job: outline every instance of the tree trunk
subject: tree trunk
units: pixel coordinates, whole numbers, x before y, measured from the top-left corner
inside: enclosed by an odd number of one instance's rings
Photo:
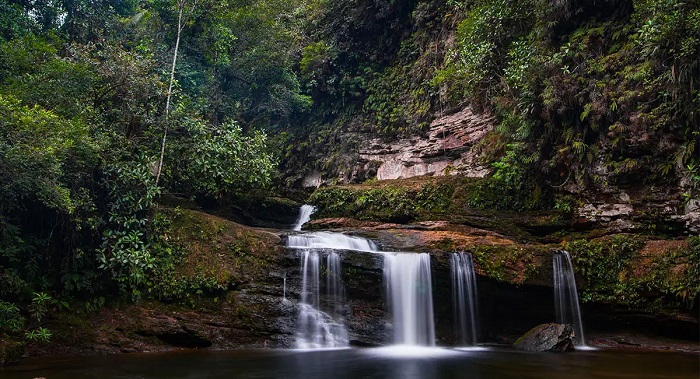
[[[173,56],[170,75],[169,85],[167,95],[165,113],[165,127],[161,145],[161,148],[157,171],[155,184],[157,187],[161,175],[164,157],[167,136],[169,125],[169,115],[172,92],[174,81],[174,76],[176,65],[181,34],[184,27],[183,22],[183,13],[185,2],[187,0],[178,0],[178,21],[176,41]]]

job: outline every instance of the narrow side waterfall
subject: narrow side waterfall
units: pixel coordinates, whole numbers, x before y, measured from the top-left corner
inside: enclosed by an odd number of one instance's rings
[[[294,231],[301,231],[302,225],[310,220],[312,214],[315,212],[316,208],[310,205],[301,205],[299,216],[293,228]]]
[[[476,276],[474,272],[472,255],[463,252],[459,252],[451,255],[451,272],[453,299],[453,303],[455,322],[456,342],[461,346],[474,346],[477,342],[477,312],[478,308]]]
[[[582,324],[578,297],[574,274],[570,256],[568,251],[555,251],[553,255],[553,279],[556,315],[556,323],[571,324],[576,335],[574,341],[575,346],[585,346],[585,341]]]
[[[394,334],[394,342],[398,344],[425,346],[435,346],[435,340],[430,259],[429,254],[401,253],[395,254],[385,253],[384,268],[385,283],[387,287],[388,302],[392,313]]]
[[[326,275],[326,297],[331,305],[328,313],[321,310],[320,283],[320,275],[321,269],[319,251],[303,250],[301,254],[301,263],[302,285],[299,315],[299,328],[297,334],[297,347],[304,349],[331,348],[348,347],[348,334],[342,319],[342,308],[344,304],[342,283],[340,275],[340,259],[337,253],[330,253],[327,258]]]
[[[337,253],[332,252],[327,255],[326,260],[326,290],[327,308],[329,313],[333,319],[337,320],[342,324],[344,316],[345,302],[345,291],[342,280],[341,259]],[[345,339],[347,339],[347,332],[345,332]]]

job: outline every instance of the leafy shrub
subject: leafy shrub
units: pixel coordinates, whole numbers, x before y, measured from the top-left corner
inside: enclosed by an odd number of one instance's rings
[[[29,342],[48,342],[53,334],[46,328],[42,327],[38,327],[38,328],[25,332],[25,336]]]
[[[3,301],[0,301],[0,333],[14,333],[19,331],[23,328],[24,324],[24,318],[21,316],[20,311],[16,304]]]
[[[111,278],[118,282],[122,291],[132,291],[134,295],[138,296],[140,286],[144,284],[148,273],[154,268],[155,256],[151,250],[158,238],[154,229],[153,208],[155,204],[155,197],[161,190],[155,186],[155,179],[150,170],[146,165],[140,162],[124,162],[108,167],[104,181],[105,186],[109,191],[108,216],[105,229],[102,235],[102,242],[98,252],[99,268],[110,273]]]

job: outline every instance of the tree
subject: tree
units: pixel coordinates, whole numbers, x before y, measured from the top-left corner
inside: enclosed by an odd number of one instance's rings
[[[170,108],[176,66],[181,35],[185,25],[185,21],[183,18],[183,14],[187,0],[178,0],[177,4],[178,10],[178,16],[176,40],[172,61],[166,104],[165,111],[165,125],[157,171],[155,185],[158,185],[161,174],[163,164],[168,127]],[[196,8],[197,0],[192,0],[190,13]]]

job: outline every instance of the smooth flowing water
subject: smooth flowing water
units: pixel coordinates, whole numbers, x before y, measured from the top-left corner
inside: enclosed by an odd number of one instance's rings
[[[378,252],[377,245],[372,241],[360,237],[348,236],[340,233],[322,232],[315,232],[298,235],[288,235],[287,246],[292,248],[311,249],[327,249],[350,250],[372,252]]]
[[[312,214],[315,212],[316,208],[310,205],[301,205],[299,216],[295,224],[291,230],[297,231],[301,231],[303,225],[310,220]]]
[[[326,269],[327,290],[326,297],[332,305],[328,312],[321,310],[322,305],[320,299],[320,259],[318,251],[310,250],[302,250],[301,255],[302,289],[299,307],[299,325],[296,343],[297,347],[303,349],[340,348],[348,346],[348,335],[339,309],[344,305],[344,300],[336,298],[342,291],[342,283],[340,275],[340,259],[336,253],[330,253],[327,258],[328,262]],[[333,263],[333,267],[328,266]]]
[[[380,252],[377,245],[372,241],[364,238],[329,232],[315,232],[288,236],[287,246],[299,249],[305,254],[315,249],[328,250],[350,250],[384,254],[384,278],[387,291],[387,300],[393,320],[393,342],[400,345],[435,346],[430,259],[429,254],[398,253]],[[329,302],[326,307],[328,313],[316,314],[318,301],[313,299],[307,294],[302,297],[302,313],[299,318],[303,324],[304,338],[300,338],[299,346],[317,346],[319,342],[319,327],[324,330],[323,322],[327,319],[342,320],[345,299],[340,278],[340,257],[334,253],[329,253],[326,264],[327,280],[326,286]],[[308,277],[311,273],[308,267],[315,269],[317,262],[311,259],[311,263],[302,266],[304,293],[316,286]],[[346,333],[340,339],[347,338]]]
[[[327,378],[334,379],[370,378],[375,379],[542,379],[581,378],[596,379],[697,379],[700,371],[700,361],[697,354],[630,352],[600,350],[559,354],[526,353],[509,350],[494,350],[475,352],[447,350],[445,354],[410,357],[391,356],[381,353],[381,349],[346,349],[342,350],[296,351],[273,350],[238,351],[197,351],[145,354],[131,354],[70,358],[37,358],[26,360],[20,364],[0,369],[0,379],[22,379],[43,377],[50,379],[258,379],[266,378],[293,379]]]
[[[327,303],[326,308],[333,318],[342,322],[344,318],[346,304],[345,299],[345,291],[342,280],[341,259],[337,253],[331,251],[326,258],[326,295]],[[345,336],[344,336],[347,341],[347,331],[344,330]]]
[[[388,299],[393,319],[394,343],[404,345],[435,346],[435,340],[430,259],[429,254],[401,253],[385,253],[384,264],[384,276]]]
[[[582,323],[578,297],[574,274],[570,256],[568,252],[561,250],[553,253],[553,281],[555,302],[556,322],[563,324],[571,324],[574,328],[575,335],[574,342],[575,346],[585,346],[585,340]]]
[[[455,335],[457,343],[462,346],[471,346],[476,345],[477,341],[478,320],[477,319],[478,310],[476,278],[473,265],[472,255],[464,252],[451,254],[451,273],[454,315],[455,319]]]

